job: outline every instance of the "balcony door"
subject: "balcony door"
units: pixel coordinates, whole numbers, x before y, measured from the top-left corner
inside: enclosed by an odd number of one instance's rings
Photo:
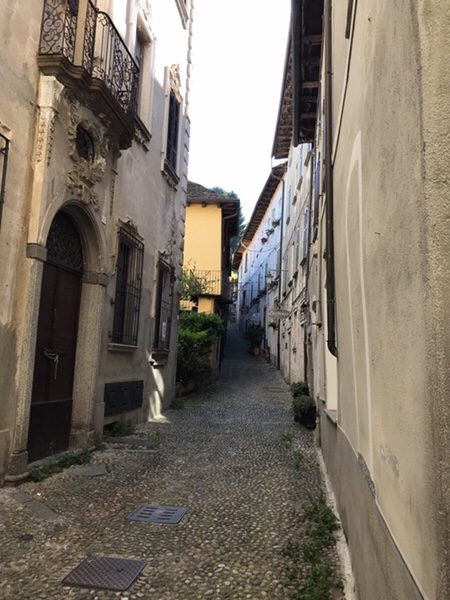
[[[51,226],[47,242],[47,261],[44,265],[41,292],[31,406],[28,444],[29,462],[68,449],[71,422],[73,387],[79,307],[83,264],[82,249],[78,233],[70,217],[63,213],[58,213]]]

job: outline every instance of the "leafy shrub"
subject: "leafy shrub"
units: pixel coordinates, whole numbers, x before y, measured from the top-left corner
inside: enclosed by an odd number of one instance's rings
[[[223,323],[218,315],[183,311],[180,315],[180,324],[178,344],[177,373],[177,380],[185,385],[192,382],[197,386],[209,379],[212,372],[211,359],[211,351],[214,342],[224,329]]]
[[[186,311],[182,311],[179,318],[180,326],[180,330],[184,329],[193,332],[203,332],[207,333],[211,342],[218,335],[224,331],[224,326],[220,317],[215,314],[211,314]]]
[[[306,382],[300,381],[292,384],[291,383],[290,390],[291,393],[294,397],[302,395],[308,396],[309,394],[309,388]]]
[[[304,395],[293,396],[292,405],[294,416],[299,416],[303,415],[315,407],[314,401],[310,396]]]

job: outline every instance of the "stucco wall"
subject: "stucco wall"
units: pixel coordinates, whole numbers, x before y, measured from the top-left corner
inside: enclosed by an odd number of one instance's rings
[[[445,509],[444,439],[448,439],[448,414],[444,399],[448,384],[448,371],[443,368],[448,340],[449,311],[442,302],[449,289],[447,220],[449,188],[444,175],[449,168],[444,131],[448,131],[449,101],[448,97],[449,69],[442,50],[449,36],[450,16],[447,4],[436,0],[418,3],[358,0],[345,108],[340,122],[341,81],[333,84],[334,137],[337,148],[334,158],[335,230],[339,394],[338,423],[354,454],[350,460],[364,462],[375,488],[375,500],[367,505],[367,516],[375,509],[387,528],[424,596],[431,599],[447,597],[443,572],[445,537],[439,512]],[[341,63],[346,60],[345,43],[338,40],[339,30],[333,39],[334,74],[346,72]],[[370,556],[358,559],[361,582],[375,566]],[[350,543],[353,556],[366,552],[365,541],[350,533]],[[339,490],[348,478],[348,468],[334,472],[334,483]],[[377,526],[370,532],[378,553],[383,549]],[[349,495],[341,499],[340,511],[349,512]],[[377,563],[381,574],[388,566],[384,557]],[[405,590],[392,597],[410,599]],[[349,533],[358,527],[348,519]],[[382,593],[362,597],[385,598]],[[323,428],[324,446],[329,432]]]
[[[6,3],[2,8],[2,17],[0,21],[0,79],[2,83],[0,95],[0,132],[10,140],[10,146],[2,220],[0,231],[0,387],[2,399],[0,406],[0,486],[2,481],[14,428],[17,389],[16,372],[17,357],[20,352],[19,339],[22,325],[21,314],[26,303],[25,282],[21,271],[27,261],[25,253],[26,229],[22,226],[28,210],[29,170],[23,166],[31,161],[34,138],[34,121],[38,74],[35,53],[39,37],[41,14],[41,3],[30,3],[25,13],[17,3]],[[4,163],[0,159],[0,168]]]
[[[192,268],[198,270],[220,271],[222,267],[222,247],[221,243],[222,235],[222,209],[216,205],[210,205],[192,204],[186,208],[185,246],[184,249],[184,262],[185,268]]]

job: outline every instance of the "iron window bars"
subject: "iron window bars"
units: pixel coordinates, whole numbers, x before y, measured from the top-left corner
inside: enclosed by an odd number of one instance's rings
[[[155,329],[154,342],[153,346],[155,350],[165,351],[169,351],[173,302],[173,291],[174,271],[172,267],[163,261],[160,261],[158,265],[158,275],[155,318]]]
[[[1,226],[2,213],[3,209],[5,192],[6,180],[7,167],[9,150],[10,140],[0,133],[0,159],[2,164],[1,169],[0,195],[0,224]]]
[[[143,256],[144,246],[142,242],[126,228],[122,227],[118,234],[118,251],[116,275],[116,286],[112,338],[112,343],[137,346],[141,295],[142,289]]]

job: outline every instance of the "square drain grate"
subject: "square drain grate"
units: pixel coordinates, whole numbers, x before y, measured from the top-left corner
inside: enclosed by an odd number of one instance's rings
[[[118,558],[100,557],[96,557],[92,556],[85,559],[66,576],[61,582],[65,585],[74,587],[87,588],[102,589],[118,591],[124,591],[128,589],[138,577],[146,565],[145,561]]]
[[[175,524],[179,523],[188,510],[183,508],[170,507],[146,504],[141,504],[128,516],[128,520],[152,523],[169,524]]]

